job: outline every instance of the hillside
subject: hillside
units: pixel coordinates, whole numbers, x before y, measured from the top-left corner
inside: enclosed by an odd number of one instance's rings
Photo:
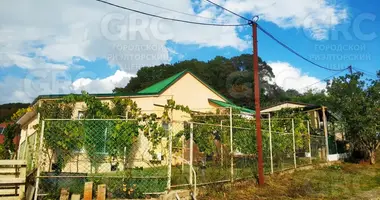
[[[143,67],[137,72],[137,76],[132,78],[128,85],[123,88],[116,88],[113,92],[120,93],[129,93],[137,92],[157,82],[165,79],[175,74],[184,70],[189,70],[217,91],[238,105],[253,109],[254,108],[253,93],[253,74],[252,70],[253,66],[252,58],[252,54],[242,54],[242,55],[230,58],[230,59],[219,56],[207,62],[201,61],[194,59],[171,64],[162,65],[151,67]],[[304,94],[300,94],[297,90],[284,90],[273,82],[275,76],[271,67],[259,57],[260,82],[261,92],[261,105],[264,107],[280,102],[287,101],[295,101],[318,104],[324,104],[324,93],[320,92],[310,91]]]
[[[19,109],[22,108],[26,108],[30,105],[29,104],[19,103],[10,103],[6,104],[0,105],[0,123],[4,121],[10,120],[11,116]]]

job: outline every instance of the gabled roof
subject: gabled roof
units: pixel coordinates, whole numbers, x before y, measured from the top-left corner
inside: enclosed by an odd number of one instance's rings
[[[229,103],[233,103],[215,90],[210,86],[201,80],[201,79],[191,72],[187,70],[185,70],[172,76],[159,82],[148,87],[138,92],[138,94],[148,94],[152,95],[156,94],[157,95],[162,93],[171,86],[183,77],[184,75],[189,74],[190,74],[195,78],[209,89],[220,97],[224,100]]]
[[[227,103],[222,101],[212,99],[208,99],[209,102],[212,103],[216,104],[218,106],[226,108],[230,108],[231,107],[238,110],[242,112],[249,113],[255,113],[255,111],[247,108],[241,107],[231,103]]]
[[[307,107],[314,106],[316,105],[312,104],[309,104],[300,102],[284,101],[285,102],[280,102],[276,104],[269,106],[266,107],[261,109],[261,111],[266,110],[270,108],[271,108],[285,104],[291,104],[303,106]]]
[[[138,92],[138,94],[159,94],[166,90],[166,89],[172,85],[178,80],[185,74],[186,74],[186,70],[185,70],[161,81],[154,84]]]

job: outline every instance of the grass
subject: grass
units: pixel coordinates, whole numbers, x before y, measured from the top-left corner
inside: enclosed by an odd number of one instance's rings
[[[351,164],[347,163],[305,171],[298,171],[292,174],[274,175],[267,177],[265,186],[258,188],[255,181],[238,182],[231,186],[209,186],[201,189],[199,199],[259,199],[348,199],[354,197],[359,200],[361,193],[375,189],[380,189],[380,164],[375,165],[363,164]]]

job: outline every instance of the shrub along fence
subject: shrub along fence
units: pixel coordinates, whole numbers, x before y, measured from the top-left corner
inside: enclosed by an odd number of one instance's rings
[[[46,196],[53,199],[57,199],[62,188],[67,189],[72,193],[83,194],[85,182],[93,182],[95,188],[101,184],[106,184],[107,190],[107,198],[143,198],[149,196],[161,194],[172,188],[177,188],[215,183],[232,182],[242,179],[257,177],[257,161],[256,136],[254,120],[248,116],[235,115],[231,114],[221,114],[210,118],[204,117],[194,117],[188,121],[171,121],[167,123],[151,124],[156,127],[145,132],[141,130],[141,122],[133,119],[86,119],[82,120],[62,119],[43,119],[37,134],[30,139],[36,147],[35,153],[27,152],[34,148],[22,148],[23,156],[32,155],[28,162],[37,162],[36,195],[40,197]],[[273,118],[275,119],[263,119],[262,124],[263,147],[265,173],[271,173],[312,163],[316,161],[325,160],[320,153],[325,141],[323,136],[311,135],[308,129],[308,122],[303,120]],[[154,132],[158,125],[161,132]]]

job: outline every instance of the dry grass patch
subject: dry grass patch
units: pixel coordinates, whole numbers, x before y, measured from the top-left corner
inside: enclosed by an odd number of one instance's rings
[[[215,200],[224,199],[348,199],[354,196],[360,196],[360,193],[374,189],[380,186],[380,165],[356,164],[351,164],[347,163],[305,171],[298,171],[292,174],[273,175],[267,178],[265,186],[258,187],[255,181],[245,181],[237,182],[232,185],[228,184],[222,185],[214,185],[201,188],[199,199]]]

